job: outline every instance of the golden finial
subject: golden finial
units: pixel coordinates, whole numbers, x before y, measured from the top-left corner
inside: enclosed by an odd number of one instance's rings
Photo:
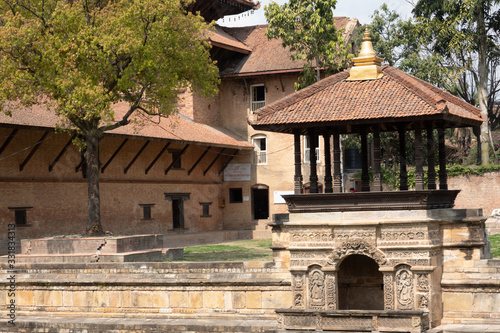
[[[352,59],[354,64],[350,71],[350,75],[347,80],[351,81],[358,80],[371,80],[380,78],[384,75],[381,71],[381,63],[383,59],[378,57],[374,51],[369,32],[368,27],[366,27],[362,44],[361,45],[361,49],[358,57]]]

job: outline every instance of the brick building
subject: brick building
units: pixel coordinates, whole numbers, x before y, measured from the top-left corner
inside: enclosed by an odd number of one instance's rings
[[[293,184],[290,180],[294,170],[286,163],[293,155],[293,138],[281,134],[254,131],[247,123],[247,116],[260,107],[292,93],[303,63],[290,60],[289,50],[283,48],[279,40],[268,40],[265,36],[266,25],[241,28],[228,28],[216,27],[210,36],[213,57],[218,63],[221,77],[220,94],[209,100],[201,98],[194,93],[187,92],[179,98],[179,115],[165,119],[139,118],[141,126],[130,125],[105,134],[100,144],[101,208],[103,228],[115,234],[159,233],[171,236],[223,230],[259,229],[249,237],[271,237],[267,224],[272,214],[286,212],[286,205],[279,194],[293,192]],[[0,183],[2,190],[0,201],[0,228],[7,230],[7,224],[16,223],[18,227],[17,239],[82,233],[85,227],[87,204],[85,169],[81,152],[70,142],[74,135],[55,131],[58,119],[43,106],[15,113],[12,117],[0,114]],[[255,8],[259,5],[250,1],[230,1],[222,5],[210,2],[198,1],[189,10],[200,11],[207,21]],[[343,29],[346,40],[350,39],[359,23],[356,19],[336,18],[338,29]],[[118,115],[125,105],[116,105]],[[6,234],[1,234],[0,243],[6,241]]]

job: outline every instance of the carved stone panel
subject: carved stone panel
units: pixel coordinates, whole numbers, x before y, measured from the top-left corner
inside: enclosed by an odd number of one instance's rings
[[[308,247],[319,246],[332,245],[334,239],[334,235],[332,229],[328,229],[320,228],[317,229],[313,228],[303,229],[289,228],[290,236],[290,242],[292,246]]]
[[[325,309],[325,277],[323,272],[317,267],[310,270],[308,274],[308,297],[309,309]]]
[[[414,283],[413,274],[407,266],[402,266],[397,270],[396,275],[396,304],[398,310],[414,310]]]
[[[327,304],[327,309],[330,310],[336,310],[338,306],[337,303],[337,282],[336,275],[334,274],[328,274],[326,277],[326,282]]]
[[[293,308],[304,309],[305,307],[305,285],[306,283],[304,274],[300,273],[296,274],[294,274],[292,279],[293,299]]]
[[[376,263],[380,265],[384,265],[387,261],[384,253],[379,250],[374,246],[362,239],[354,238],[340,244],[333,250],[330,265],[336,265],[339,260],[349,255],[358,254],[367,256],[373,259]]]
[[[392,273],[385,273],[384,276],[384,306],[385,310],[394,310],[394,288],[393,277]]]

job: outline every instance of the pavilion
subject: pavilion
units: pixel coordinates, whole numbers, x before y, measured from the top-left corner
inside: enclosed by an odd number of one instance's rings
[[[352,68],[326,78],[285,98],[258,110],[248,117],[248,121],[255,129],[276,132],[294,134],[295,167],[294,188],[295,196],[302,194],[302,187],[300,135],[310,135],[310,193],[318,193],[318,181],[315,149],[318,145],[318,137],[323,136],[325,151],[325,166],[324,193],[342,193],[341,171],[340,134],[359,134],[361,138],[362,172],[361,180],[362,184],[361,193],[370,191],[367,134],[373,133],[374,149],[373,184],[371,188],[373,192],[382,191],[380,133],[387,131],[397,131],[399,138],[400,172],[400,191],[408,191],[405,140],[408,131],[415,131],[416,192],[428,194],[439,187],[440,196],[445,196],[448,189],[446,171],[444,129],[450,128],[479,126],[484,120],[481,116],[479,109],[448,93],[426,82],[392,67],[381,65],[382,59],[375,54],[368,31],[366,31],[359,56],[353,59],[354,64]],[[436,144],[439,151],[439,185],[436,184],[435,152]],[[427,159],[428,187],[424,190],[424,158]],[[422,131],[427,131],[426,152],[424,155]],[[333,135],[333,176],[330,142]],[[433,133],[436,128],[438,135],[437,145]],[[451,207],[447,205],[439,207]]]

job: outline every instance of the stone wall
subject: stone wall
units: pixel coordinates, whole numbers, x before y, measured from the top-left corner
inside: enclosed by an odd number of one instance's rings
[[[275,308],[289,308],[291,304],[290,280],[288,270],[276,268],[272,262],[230,262],[226,263],[117,263],[95,264],[17,264],[15,299],[17,316],[61,315],[70,316],[78,316],[83,313],[90,317],[129,317],[142,318],[146,316],[154,318],[229,317],[236,315],[249,315],[275,319]],[[11,301],[5,289],[0,292],[1,316],[7,318],[6,306]],[[0,277],[4,282],[8,278],[7,265],[3,264],[0,271]]]
[[[483,176],[476,176],[464,175],[455,177],[451,177],[448,179],[449,189],[460,189],[461,191],[458,196],[455,203],[455,208],[461,209],[474,208],[482,208],[484,216],[489,216],[494,209],[500,208],[500,172],[491,172],[493,173],[488,173]]]

